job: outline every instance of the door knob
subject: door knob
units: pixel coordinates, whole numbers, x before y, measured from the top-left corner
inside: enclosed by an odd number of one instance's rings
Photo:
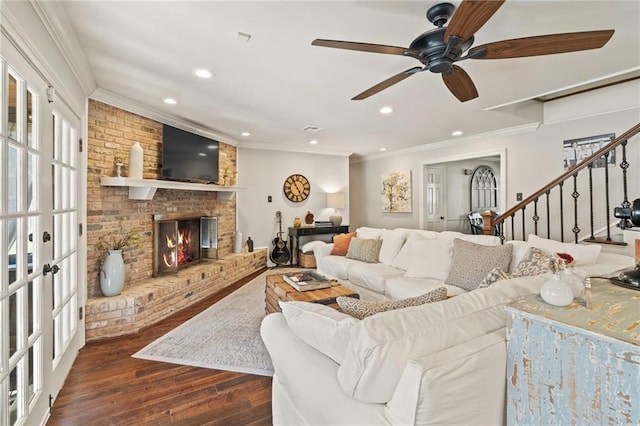
[[[43,237],[43,242],[49,242],[51,239],[51,234],[49,232],[45,231],[44,230]]]
[[[57,264],[52,267],[48,263],[44,265],[43,270],[43,275],[45,276],[50,272],[54,274],[56,274],[60,269]]]

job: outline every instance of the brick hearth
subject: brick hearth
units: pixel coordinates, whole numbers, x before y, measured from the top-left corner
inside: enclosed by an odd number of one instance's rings
[[[177,275],[167,275],[142,281],[131,286],[126,287],[118,297],[92,297],[87,300],[85,324],[87,341],[133,333],[153,324],[177,311],[190,305],[267,266],[267,249],[261,249],[250,253],[233,254],[224,259],[215,261],[205,261],[181,270]]]

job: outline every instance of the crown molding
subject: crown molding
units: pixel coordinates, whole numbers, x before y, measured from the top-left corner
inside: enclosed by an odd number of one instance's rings
[[[88,98],[111,105],[161,123],[166,124],[210,138],[220,141],[233,146],[238,146],[238,140],[230,135],[198,124],[192,121],[171,115],[161,111],[136,102],[114,93],[103,89],[97,88]]]
[[[449,148],[453,146],[466,144],[480,140],[485,140],[493,137],[527,133],[536,131],[542,123],[537,122],[528,124],[506,128],[464,137],[439,141],[407,148],[395,151],[375,154],[354,158],[352,159],[351,163],[355,163],[399,156],[408,154],[432,151],[444,148]]]
[[[267,146],[255,143],[242,142],[239,146],[239,148],[246,149],[264,150],[273,151],[282,151],[316,155],[325,155],[349,157],[353,154],[353,152],[337,150],[325,150],[317,148],[299,148],[286,145],[271,145]]]
[[[31,5],[48,33],[79,83],[86,95],[92,92],[97,86],[95,79],[87,59],[72,29],[65,12],[59,2],[35,0],[30,0]]]
[[[0,30],[47,85],[55,87],[60,97],[61,101],[67,105],[76,115],[81,116],[84,109],[84,103],[80,104],[74,102],[73,91],[59,78],[57,73],[50,65],[42,51],[36,46],[38,46],[29,35],[30,33],[20,24],[20,20],[15,17],[5,2],[0,1]]]

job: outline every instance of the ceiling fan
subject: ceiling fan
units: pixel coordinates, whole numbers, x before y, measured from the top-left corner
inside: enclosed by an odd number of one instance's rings
[[[469,76],[456,62],[468,59],[501,59],[545,55],[602,48],[612,36],[615,30],[607,30],[567,33],[528,37],[494,42],[470,48],[474,41],[474,33],[480,29],[502,5],[505,0],[463,0],[454,15],[455,6],[450,3],[442,3],[429,8],[426,15],[428,20],[437,27],[418,36],[408,48],[366,43],[320,39],[313,40],[312,45],[375,53],[398,55],[412,57],[421,62],[423,66],[417,66],[401,72],[375,85],[352,98],[353,101],[365,99],[413,75],[426,70],[441,74],[445,85],[458,100],[465,102],[478,97],[477,89]],[[445,26],[450,17],[450,24]]]

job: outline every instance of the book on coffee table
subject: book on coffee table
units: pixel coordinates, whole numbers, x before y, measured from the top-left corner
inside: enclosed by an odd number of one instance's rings
[[[306,271],[302,272],[298,272],[283,274],[284,281],[299,291],[303,291],[316,290],[331,287],[333,282],[326,277],[313,271],[309,272]]]

